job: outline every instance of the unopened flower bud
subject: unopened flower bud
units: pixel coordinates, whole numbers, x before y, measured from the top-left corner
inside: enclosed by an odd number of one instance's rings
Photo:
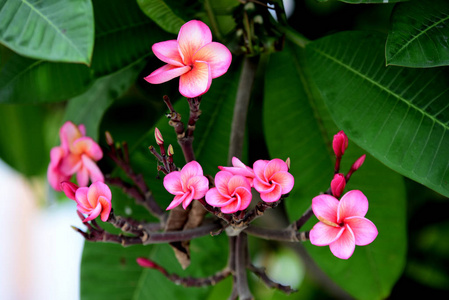
[[[333,179],[331,182],[331,190],[334,197],[339,198],[343,192],[346,184],[345,176],[341,173],[337,173],[339,174],[335,174]]]
[[[105,134],[106,139],[106,143],[110,146],[112,146],[114,144],[114,140],[113,140],[112,136],[109,131],[106,131]]]
[[[285,162],[286,162],[288,168],[289,170],[291,166],[291,162],[290,157],[288,157]]]
[[[166,275],[168,275],[168,273],[164,268],[152,261],[146,258],[142,257],[138,257],[136,260],[136,261],[141,267],[155,269]]]
[[[345,151],[348,146],[348,138],[344,132],[342,131],[341,131],[334,135],[333,142],[333,149],[336,156],[337,157],[342,157]]]
[[[167,153],[168,151],[168,156],[173,156],[174,154],[173,146],[171,144],[168,146]]]
[[[161,133],[159,129],[157,128],[155,128],[155,136],[156,142],[159,146],[162,145],[163,145],[164,141]]]
[[[355,161],[351,168],[354,172],[355,171],[363,165],[361,164],[363,164],[366,157],[366,154],[363,154],[362,156]]]
[[[78,187],[77,185],[73,183],[68,181],[63,181],[65,182],[61,182],[60,186],[61,186],[62,191],[64,191],[65,195],[69,198],[73,200],[75,200],[75,194]]]

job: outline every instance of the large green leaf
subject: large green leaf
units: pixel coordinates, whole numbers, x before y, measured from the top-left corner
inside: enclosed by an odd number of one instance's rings
[[[264,119],[267,142],[271,157],[291,158],[291,172],[295,178],[295,186],[286,201],[287,211],[292,220],[298,219],[311,204],[311,199],[328,188],[333,175],[333,154],[331,146],[332,135],[339,131],[332,121],[322,101],[317,95],[315,88],[310,84],[308,70],[304,64],[304,54],[302,50],[288,46],[283,52],[272,55],[266,73],[264,108]],[[370,209],[366,217],[375,223],[379,231],[379,236],[371,245],[356,248],[354,255],[348,260],[341,260],[334,257],[328,247],[318,247],[305,243],[308,251],[315,261],[333,280],[357,299],[382,299],[388,296],[394,284],[401,273],[405,263],[406,236],[405,227],[405,193],[402,177],[383,166],[372,157],[368,156],[365,163],[359,171],[354,174],[346,190],[359,189],[370,199]],[[341,171],[346,172],[349,168],[351,163],[364,152],[351,142],[344,157]],[[303,229],[310,229],[318,220],[313,216]]]
[[[449,65],[449,45],[448,41],[449,35],[449,2],[445,0],[435,0],[430,3],[426,3],[422,1],[414,1],[397,5],[392,13],[391,26],[386,45],[386,60],[388,65],[397,65],[411,67],[429,67]]]
[[[170,33],[177,34],[180,28],[185,22],[181,17],[174,13],[173,9],[169,5],[168,1],[160,0],[137,0],[137,2],[144,13],[166,31]]]
[[[410,0],[339,0],[339,1],[348,3],[353,4],[363,4],[380,3],[392,3],[408,1]]]
[[[104,77],[96,81],[92,87],[84,93],[72,99],[68,103],[64,119],[65,121],[69,120],[77,124],[84,124],[88,135],[98,141],[98,132],[100,123],[104,113],[114,100],[121,96],[131,85],[135,80],[142,67],[142,63],[126,68],[121,71]]]
[[[12,103],[17,104],[22,103],[33,104],[66,100],[81,93],[87,89],[91,83],[92,77],[89,69],[86,65],[76,64],[58,63],[41,60],[36,60],[24,57],[14,53],[11,58],[7,60],[0,72],[0,103]]]
[[[443,68],[419,70],[396,67],[385,67],[383,57],[383,39],[377,35],[361,32],[342,32],[308,44],[306,48],[307,59],[313,80],[325,101],[333,118],[338,126],[345,131],[352,140],[386,165],[398,172],[431,188],[445,196],[449,196],[449,154],[447,150],[449,146],[449,106],[447,101],[449,94],[447,70]]]
[[[89,0],[66,1],[50,0],[43,1],[35,0],[0,0],[0,42],[23,56],[58,62],[78,62],[90,65],[94,39],[94,28],[92,4]]]

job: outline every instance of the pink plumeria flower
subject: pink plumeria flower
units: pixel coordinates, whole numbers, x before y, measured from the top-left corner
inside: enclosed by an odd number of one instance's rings
[[[70,180],[72,174],[67,174],[62,172],[61,168],[61,164],[66,152],[62,146],[58,146],[51,149],[50,154],[50,162],[47,171],[47,178],[49,183],[51,187],[57,191],[61,191],[60,183],[64,181]]]
[[[259,160],[254,163],[253,168],[255,176],[253,183],[254,187],[260,194],[262,200],[266,202],[274,202],[279,200],[282,195],[290,192],[294,185],[294,178],[288,171],[288,167],[286,163],[280,159],[274,159],[270,161],[266,160]]]
[[[206,195],[206,202],[210,205],[216,207],[220,207],[222,212],[228,214],[243,210],[247,208],[251,202],[252,196],[250,183],[243,175],[234,175],[227,171],[219,171],[215,177],[215,187],[209,190]]]
[[[105,222],[108,220],[111,209],[111,200],[112,196],[111,191],[107,185],[100,181],[97,181],[90,185],[90,187],[81,187],[76,189],[75,196],[75,200],[77,203],[77,210],[83,214],[87,214],[89,216],[82,222],[87,222],[94,219],[100,215],[101,220]]]
[[[222,44],[216,42],[212,42],[212,35],[208,26],[201,21],[193,20],[184,24],[180,29],[177,40],[171,40],[157,43],[152,46],[153,53],[161,60],[167,64],[148,75],[145,80],[153,84],[159,84],[180,76],[179,90],[182,95],[188,98],[192,98],[197,97],[205,93],[209,90],[212,79],[216,78],[226,73],[230,65],[232,58],[230,51]]]
[[[193,199],[197,200],[204,197],[209,188],[209,181],[203,174],[202,166],[197,161],[191,161],[184,166],[181,171],[175,171],[166,175],[164,179],[163,184],[167,191],[175,196],[173,200],[167,208],[166,210],[170,210],[182,203],[183,208],[186,209]]]
[[[255,177],[253,169],[247,166],[243,163],[236,157],[232,157],[232,163],[233,167],[227,167],[219,166],[218,168],[222,171],[227,171],[233,174],[234,175],[241,175],[247,178],[251,186],[253,186],[253,178]]]
[[[352,256],[355,249],[355,245],[362,246],[367,245],[374,241],[378,234],[376,226],[369,220],[364,217],[368,210],[368,201],[365,195],[359,190],[353,190],[348,192],[338,201],[335,197],[328,195],[319,195],[312,200],[312,208],[315,215],[320,221],[313,228],[310,232],[310,241],[313,245],[320,246],[325,246],[329,245],[331,252],[337,257],[341,259],[347,259]]]

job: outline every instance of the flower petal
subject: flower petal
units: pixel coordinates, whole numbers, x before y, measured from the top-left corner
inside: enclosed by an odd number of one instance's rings
[[[214,187],[209,190],[206,194],[205,199],[208,204],[212,206],[219,207],[225,206],[230,204],[234,199],[234,198],[227,195],[223,195]]]
[[[87,187],[88,186],[89,178],[89,174],[87,168],[86,168],[82,166],[81,169],[79,169],[76,175],[76,178],[79,186],[83,187]]]
[[[312,200],[312,209],[316,217],[320,219],[321,218],[333,223],[337,223],[337,211],[339,202],[335,197],[328,195],[325,194],[314,197]]]
[[[182,63],[182,58],[179,52],[177,40],[170,40],[156,43],[152,46],[152,50],[156,57],[157,57],[162,61],[170,65],[177,66],[179,67],[184,66],[183,61]]]
[[[241,203],[241,199],[239,195],[237,194],[233,197],[233,201],[229,203],[229,204],[222,207],[221,206],[221,210],[222,212],[227,214],[234,213],[240,210]]]
[[[205,61],[210,65],[212,78],[216,78],[226,73],[231,63],[232,59],[232,55],[228,48],[222,44],[216,42],[212,42],[207,44],[202,47],[195,53],[193,57],[193,61]]]
[[[166,190],[170,193],[174,195],[183,195],[184,193],[180,180],[181,172],[177,171],[175,171],[168,174],[164,177],[163,184]]]
[[[266,166],[264,170],[264,176],[267,180],[271,180],[271,177],[276,173],[280,171],[288,171],[288,167],[286,163],[283,160],[279,159],[274,159],[270,161],[269,161]]]
[[[235,175],[231,177],[228,182],[228,190],[231,196],[232,195],[234,194],[236,189],[240,187],[247,189],[248,191],[251,189],[250,185],[248,181],[244,176],[240,175]]]
[[[264,192],[260,192],[260,194],[261,200],[262,200],[269,203],[272,202],[278,201],[281,197],[282,193],[282,189],[280,185],[278,184],[273,184],[271,190],[268,190]]]
[[[253,183],[254,188],[260,193],[268,193],[274,190],[275,188],[275,184],[271,184],[262,181],[257,178],[254,178]]]
[[[367,245],[374,241],[378,234],[378,231],[374,223],[367,219],[363,217],[359,217],[355,216],[356,217],[349,217],[344,220],[345,224],[350,227],[354,234],[355,238],[355,244],[361,246]]]
[[[229,190],[228,185],[229,180],[233,177],[233,174],[229,172],[225,171],[219,171],[215,176],[214,180],[217,191],[218,192],[222,195],[226,197],[230,196],[231,194]]]
[[[189,193],[184,193],[180,195],[176,195],[172,201],[166,209],[167,210],[168,210],[172,209],[176,207],[183,202],[185,198],[189,196]]]
[[[235,193],[240,197],[241,201],[240,206],[238,210],[243,210],[247,208],[250,205],[252,198],[251,190],[243,187],[238,187],[237,189],[236,187]]]
[[[189,179],[196,176],[203,176],[203,171],[201,166],[198,162],[194,161],[192,161],[183,166],[180,175],[180,179],[183,184],[185,188]]]
[[[106,222],[108,220],[111,209],[111,199],[103,196],[100,196],[99,198],[99,202],[100,202],[102,207],[101,214],[100,213],[102,222]]]
[[[53,168],[57,168],[65,155],[66,152],[63,147],[57,146],[58,147],[53,147],[50,152],[50,166]]]
[[[344,228],[342,227],[335,227],[327,225],[321,222],[316,223],[314,227],[310,230],[309,237],[311,243],[316,246],[324,246],[328,245],[332,243],[340,237],[344,230]]]
[[[294,177],[289,172],[285,171],[278,171],[272,176],[271,176],[270,180],[274,183],[275,183],[279,184],[282,188],[282,194],[286,194],[290,192],[292,189],[294,185]]]
[[[355,249],[355,240],[354,235],[351,229],[352,228],[346,227],[340,237],[329,245],[331,251],[337,258],[344,259],[348,259],[353,253]]]
[[[95,203],[95,206],[98,202],[100,197],[102,196],[106,198],[110,203],[112,196],[112,194],[110,189],[105,183],[98,181],[91,184],[88,190],[88,192],[87,196],[90,203]],[[92,202],[91,199],[95,199],[95,202]]]
[[[255,176],[255,178],[259,179],[262,182],[267,183],[267,180],[264,175],[265,168],[268,163],[268,161],[266,160],[259,160],[253,163],[253,169]]]
[[[89,177],[92,183],[93,182],[99,181],[104,182],[104,178],[103,174],[95,162],[92,160],[86,155],[82,155],[81,158],[83,163],[83,167],[88,171]]]
[[[158,84],[166,82],[183,74],[190,71],[191,67],[188,66],[178,67],[167,64],[159,68],[154,71],[149,75],[144,78],[147,82],[154,84]]]
[[[72,175],[78,171],[82,166],[82,163],[80,155],[68,154],[61,161],[60,168],[59,168],[61,172],[62,173],[66,175]]]
[[[69,181],[71,176],[67,176],[58,171],[60,170],[56,168],[52,168],[50,164],[47,170],[47,179],[49,183],[52,187],[54,189],[57,191],[61,191],[61,188],[60,183],[64,181]]]
[[[82,137],[80,138],[75,140],[72,144],[70,148],[71,152],[74,154],[85,154],[87,155],[96,161],[100,160],[102,158],[103,154],[103,153],[100,147],[92,138],[88,137]]]
[[[209,183],[208,179],[204,176],[193,176],[195,177],[190,178],[187,184],[187,189],[191,191],[192,195],[192,199],[196,199],[196,200],[200,199],[204,197],[209,188]]]
[[[192,98],[197,97],[205,93],[209,90],[212,80],[210,67],[208,63],[199,61],[195,61],[193,65],[192,69],[188,72],[181,75],[179,85],[179,90],[182,95],[188,98]]]
[[[182,204],[182,206],[184,210],[187,209],[187,208],[191,202],[192,202],[194,193],[195,193],[195,189],[193,188],[192,192],[189,192],[185,194],[186,196],[183,201]]]
[[[357,190],[352,190],[343,195],[340,201],[338,209],[338,223],[342,221],[348,217],[357,216],[364,217],[368,210],[368,201],[365,195],[361,191]]]
[[[87,218],[83,220],[83,222],[87,222],[92,220],[99,216],[102,209],[102,207],[100,203],[98,201],[98,203],[94,210],[92,210]]]
[[[60,135],[61,145],[67,152],[73,141],[83,136],[82,132],[79,129],[73,122],[69,121],[66,121],[60,129],[59,135]]]
[[[81,187],[77,189],[75,193],[75,200],[79,206],[83,207],[83,208],[91,210],[93,208],[88,200],[87,196],[88,192],[88,188],[86,187]]]
[[[189,65],[193,63],[192,59],[194,55],[200,48],[209,43],[212,42],[212,35],[210,30],[208,26],[202,22],[195,20],[191,20],[183,25],[180,29],[177,40],[179,45],[179,51],[185,65]]]

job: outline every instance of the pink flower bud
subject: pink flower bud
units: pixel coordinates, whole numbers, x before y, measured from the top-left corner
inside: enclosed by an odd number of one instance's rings
[[[156,264],[152,261],[146,258],[140,257],[136,259],[136,261],[141,267],[150,268],[155,268],[159,265]]]
[[[331,182],[331,190],[334,197],[339,198],[342,193],[343,193],[346,183],[345,177],[343,174],[339,173],[337,174],[335,174],[333,179]]]
[[[333,142],[333,148],[334,152],[337,157],[342,157],[345,151],[348,146],[348,139],[346,135],[343,131],[341,131],[334,135]]]
[[[361,164],[363,164],[366,157],[366,154],[363,155],[355,161],[351,168],[354,172],[355,171],[363,165]]]
[[[173,146],[170,144],[167,149],[167,152],[168,156],[173,156],[174,154]]]
[[[156,142],[159,146],[162,145],[163,145],[164,141],[161,133],[159,129],[157,128],[155,128],[155,136]]]
[[[63,181],[65,182],[61,182],[60,186],[61,186],[62,191],[64,191],[65,195],[69,198],[76,201],[75,195],[78,188],[78,186],[77,185],[73,183],[68,181]]]
[[[291,162],[290,157],[288,157],[285,162],[286,162],[288,169],[292,168],[291,167]]]
[[[112,146],[114,143],[114,141],[111,134],[109,133],[111,132],[106,131],[105,133],[106,143],[110,146]]]

